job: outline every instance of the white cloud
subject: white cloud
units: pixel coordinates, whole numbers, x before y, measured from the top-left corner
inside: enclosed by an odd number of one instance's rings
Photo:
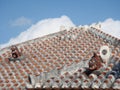
[[[18,18],[15,20],[11,21],[11,26],[20,26],[29,25],[33,22],[31,20],[23,16],[19,18]]]
[[[39,37],[52,33],[60,31],[60,26],[62,26],[62,25],[66,27],[70,27],[75,26],[71,20],[70,21],[69,17],[65,16],[61,16],[60,18],[51,18],[43,20],[40,21],[33,25],[25,31],[23,32],[15,38],[10,39],[10,41],[8,43],[0,45],[2,48],[10,45],[19,43],[29,40]],[[111,19],[108,19],[103,22],[101,22],[101,26],[103,31],[110,34],[115,36],[119,38],[120,38],[120,21],[115,20]]]
[[[101,27],[103,31],[109,34],[118,38],[120,38],[120,21],[118,20],[114,20],[111,18],[108,19],[101,23]]]
[[[37,23],[33,25],[25,31],[23,32],[15,38],[9,39],[11,40],[7,43],[0,46],[2,47],[8,46],[14,44],[15,44],[29,40],[42,36],[52,33],[60,31],[60,26],[64,25],[66,27],[75,26],[70,19],[66,16],[62,16],[59,18],[51,18],[40,21]]]

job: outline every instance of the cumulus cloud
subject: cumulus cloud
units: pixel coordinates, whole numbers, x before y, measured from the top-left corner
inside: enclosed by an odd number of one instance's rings
[[[43,20],[40,21],[33,25],[25,31],[23,32],[15,38],[10,39],[10,41],[8,43],[1,45],[2,48],[6,46],[9,46],[10,45],[19,43],[29,40],[39,37],[52,33],[60,31],[60,26],[65,26],[67,28],[73,26],[75,26],[70,19],[66,16],[62,16],[59,18],[51,18]]]
[[[18,18],[17,19],[10,22],[11,24],[11,26],[20,26],[29,25],[33,22],[31,20],[23,16]]]
[[[102,29],[101,30],[109,34],[118,38],[120,38],[120,21],[118,20],[114,20],[111,18],[108,19],[103,22],[101,22],[101,27]]]
[[[35,24],[33,25],[25,31],[23,32],[15,38],[10,39],[10,41],[8,43],[4,44],[1,45],[2,48],[10,45],[19,43],[29,40],[39,37],[52,33],[54,33],[60,31],[60,26],[65,26],[66,28],[73,27],[75,26],[72,21],[71,21],[69,17],[65,16],[61,16],[60,18],[51,18],[39,21]],[[103,31],[112,35],[116,37],[120,38],[120,21],[118,20],[114,20],[110,18],[108,19],[103,22],[101,22],[101,27]]]

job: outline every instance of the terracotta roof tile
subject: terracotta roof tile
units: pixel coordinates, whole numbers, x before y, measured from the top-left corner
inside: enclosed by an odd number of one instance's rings
[[[43,87],[47,87],[48,83],[52,83],[49,87],[77,87],[81,88],[88,84],[86,82],[90,83],[89,80],[92,79],[93,83],[98,82],[100,81],[96,79],[94,75],[92,76],[86,76],[83,72],[83,66],[86,66],[85,63],[88,62],[93,55],[93,51],[94,52],[99,56],[100,55],[99,51],[101,47],[101,46],[105,45],[109,46],[112,50],[112,56],[115,57],[113,61],[117,64],[119,62],[120,58],[120,46],[113,43],[118,41],[120,40],[116,38],[104,33],[103,31],[93,28],[90,28],[92,29],[85,31],[77,28],[69,31],[63,31],[50,35],[39,38],[32,40],[16,45],[20,51],[23,57],[24,58],[19,61],[14,61],[16,62],[10,61],[10,63],[8,58],[12,57],[11,56],[11,52],[8,48],[3,49],[4,53],[0,53],[0,86],[2,89],[7,88],[11,89],[11,90],[16,88],[20,90],[21,89],[25,88],[26,84],[26,83],[30,83],[28,77],[29,74],[34,75],[35,78],[40,76],[42,72],[46,72],[46,74],[42,76],[46,79],[46,82],[44,81]],[[106,75],[111,71],[115,64],[113,63],[114,64],[109,64],[97,78],[106,82],[110,80],[106,79]],[[50,80],[49,74],[47,77],[48,72],[49,73],[53,75]],[[115,83],[119,82],[119,80],[115,80]],[[93,77],[94,78],[95,78],[95,82],[94,82],[94,81]],[[40,81],[39,79],[35,81]],[[62,72],[64,72],[63,76]],[[99,84],[98,87],[100,87]],[[79,69],[78,67],[79,64]],[[85,83],[83,84],[84,81]],[[61,84],[63,83],[64,85]]]

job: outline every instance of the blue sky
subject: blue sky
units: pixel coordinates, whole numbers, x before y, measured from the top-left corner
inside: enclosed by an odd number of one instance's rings
[[[28,28],[32,25],[36,23],[41,20],[49,18],[55,18],[65,15],[69,17],[75,25],[83,25],[106,20],[107,18],[111,18],[115,20],[120,20],[120,0],[0,0],[0,44],[6,43],[7,42],[12,38],[17,36],[22,32]],[[21,19],[25,21],[23,22],[20,23],[22,24],[16,24],[18,20],[19,22]]]

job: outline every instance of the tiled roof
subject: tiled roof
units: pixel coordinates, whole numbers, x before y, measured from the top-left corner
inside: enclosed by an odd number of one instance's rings
[[[117,68],[120,69],[119,63],[120,63],[120,40],[105,33],[100,30],[91,27],[86,30],[83,29],[85,28],[79,28],[75,27],[77,28],[70,28],[72,29],[68,31],[66,30],[62,31],[39,38],[22,43],[16,45],[22,55],[20,56],[20,60],[12,61],[9,62],[9,58],[11,57],[11,52],[10,47],[5,48],[0,51],[0,89],[25,89],[25,87],[30,88],[37,88],[35,87],[44,88],[75,88],[119,88],[120,90],[120,70],[119,70],[118,70],[118,76],[113,75],[115,74],[108,74],[112,71],[116,72],[115,71],[113,67],[119,67]],[[99,75],[97,75],[93,73],[88,76],[84,73],[85,69],[84,67],[88,67],[88,62],[91,58],[94,52],[98,55],[99,55],[99,51],[102,46],[103,46],[106,45],[111,49],[111,57],[109,60],[110,62],[107,67],[105,66]]]

